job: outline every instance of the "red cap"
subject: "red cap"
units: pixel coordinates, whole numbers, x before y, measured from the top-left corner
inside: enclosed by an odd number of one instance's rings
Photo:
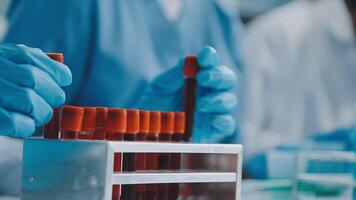
[[[198,63],[197,58],[196,56],[190,55],[185,57],[183,73],[185,77],[190,78],[195,78],[200,68]]]
[[[151,111],[150,114],[149,133],[158,133],[160,132],[160,128],[161,118],[160,112],[155,111]]]
[[[137,134],[135,133],[139,132],[139,119],[140,119],[139,115],[139,111],[137,110],[126,110],[127,114],[127,120],[126,133],[133,134]]]
[[[172,134],[173,134],[174,130],[174,113],[172,112],[161,112],[161,133]]]
[[[44,126],[43,133],[44,131],[44,138],[58,139],[59,135],[59,131],[60,113],[60,109],[58,108],[54,108],[53,112],[53,116],[50,122]]]
[[[174,120],[174,133],[177,133],[184,134],[185,130],[185,113],[183,112],[175,112],[174,115],[175,115]]]
[[[95,131],[96,125],[97,115],[97,111],[95,107],[84,107],[84,115],[83,120],[82,131]]]
[[[108,109],[105,107],[96,107],[97,114],[96,125],[96,130],[104,129],[105,127],[105,122],[107,118],[108,113]]]
[[[72,106],[62,106],[61,112],[60,129],[62,131],[72,131],[77,132],[81,130],[82,126],[84,111],[84,109],[80,107]]]
[[[142,133],[148,133],[149,131],[150,116],[150,112],[148,111],[140,110],[139,113],[140,117],[139,128],[139,132]]]
[[[108,111],[107,119],[105,125],[105,130],[108,132],[116,132],[123,133],[126,131],[127,113],[125,109],[113,108],[109,108]]]
[[[52,59],[61,63],[64,63],[64,57],[62,53],[46,53],[46,55]]]

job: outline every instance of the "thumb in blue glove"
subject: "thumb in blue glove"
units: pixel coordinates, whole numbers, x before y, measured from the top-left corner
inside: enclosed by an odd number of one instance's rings
[[[224,141],[235,133],[236,128],[235,119],[231,116],[231,112],[235,107],[237,103],[237,97],[232,91],[237,81],[236,75],[233,70],[226,66],[222,65],[217,52],[213,47],[204,47],[198,55],[198,62],[201,68],[197,76],[197,84],[196,105],[193,138],[193,142],[204,142],[211,143]],[[182,110],[184,81],[183,76],[183,67],[184,61],[182,58],[177,66],[158,76],[149,86],[139,102],[138,107],[143,109],[167,111],[178,111]]]
[[[23,45],[5,44],[0,44],[0,91],[2,95],[0,95],[0,134],[16,137],[26,137],[30,135],[35,131],[35,127],[41,126],[49,121],[52,115],[52,107],[57,107],[65,101],[65,94],[60,86],[66,86],[70,84],[72,79],[70,69],[63,64],[52,60],[40,50],[35,48],[30,48]]]

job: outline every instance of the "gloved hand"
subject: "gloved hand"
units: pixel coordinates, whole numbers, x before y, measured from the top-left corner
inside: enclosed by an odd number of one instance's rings
[[[204,47],[198,55],[198,62],[201,68],[197,76],[197,87],[196,106],[194,127],[193,134],[193,142],[223,142],[234,134],[236,130],[235,120],[230,114],[238,102],[235,94],[231,91],[235,85],[237,81],[236,75],[233,70],[226,66],[222,65],[217,52],[213,47]],[[151,83],[139,102],[138,107],[143,109],[167,111],[181,111],[183,103],[183,93],[184,83],[183,70],[184,58],[176,66],[159,76]]]
[[[57,107],[65,102],[65,92],[59,87],[70,85],[72,80],[71,73],[68,67],[61,63],[52,60],[40,50],[35,48],[30,48],[23,45],[5,44],[0,44],[0,130],[0,134],[15,137],[27,137],[34,133],[35,127],[43,125],[51,119],[52,113],[52,107]]]
[[[313,135],[311,138],[312,139],[317,142],[321,143],[323,142],[327,142],[338,143],[343,145],[344,149],[341,149],[339,150],[356,151],[356,129],[354,128],[349,128],[347,129],[341,129],[333,131],[334,132]]]

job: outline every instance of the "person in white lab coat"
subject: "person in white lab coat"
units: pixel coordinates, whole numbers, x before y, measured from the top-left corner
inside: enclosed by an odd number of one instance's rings
[[[245,145],[246,161],[254,155],[262,153],[286,142],[295,142],[317,133],[329,133],[335,130],[349,128],[354,125],[355,115],[354,109],[356,101],[356,47],[354,25],[356,21],[355,0],[299,0],[277,9],[257,19],[249,25],[246,35],[244,51],[245,61],[245,80],[246,88],[242,96],[243,108],[241,126]]]

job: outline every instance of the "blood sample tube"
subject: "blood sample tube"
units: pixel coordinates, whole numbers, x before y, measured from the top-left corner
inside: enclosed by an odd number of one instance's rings
[[[92,140],[94,136],[94,132],[96,127],[96,119],[97,111],[95,107],[84,107],[84,115],[83,120],[82,129],[78,136],[78,139],[83,139]]]
[[[50,122],[45,125],[43,129],[44,138],[49,139],[59,139],[59,132],[60,114],[60,110],[59,108],[55,108],[53,111],[53,116]]]
[[[84,109],[80,107],[72,106],[62,106],[61,112],[60,127],[60,138],[63,139],[76,139],[78,135],[79,131],[81,131],[83,119],[84,111]]]
[[[139,131],[136,136],[136,141],[144,141],[146,140],[146,136],[148,133],[149,129],[149,125],[150,115],[149,111],[140,110],[139,113],[140,118],[139,125]],[[145,169],[145,153],[136,153],[136,170],[137,172],[144,171]],[[138,200],[144,200],[144,196],[145,186],[144,184],[139,184],[135,185],[135,192],[136,190],[135,199]]]
[[[186,116],[185,129],[184,140],[186,141],[190,141],[193,133],[194,119],[195,102],[196,90],[197,83],[196,80],[196,76],[199,70],[199,67],[196,56],[187,56],[185,59],[184,68],[183,73],[185,78],[184,93],[184,111]]]
[[[127,118],[126,111],[125,109],[119,109],[109,108],[111,109],[107,109],[107,115],[105,123],[106,138],[107,140],[122,141],[123,139],[123,134],[125,133],[126,129],[126,122]],[[118,173],[122,171],[122,153],[115,152],[114,157],[114,169],[113,167],[114,172]],[[113,185],[112,200],[119,200],[120,198],[121,191],[120,185]]]
[[[52,59],[58,61],[56,62],[64,63],[64,57],[62,53],[46,53],[46,55]]]
[[[59,108],[55,108],[53,111],[53,116],[50,122],[45,125],[43,129],[44,137],[44,138],[49,139],[58,139],[59,137],[59,128],[60,114],[60,110]],[[62,63],[64,62],[64,59],[63,54],[59,53],[46,53],[46,55],[52,59]]]
[[[93,139],[96,140],[104,140],[106,138],[105,129],[105,123],[107,116],[108,112],[108,108],[104,107],[96,107],[97,113],[96,124],[96,128],[93,135]]]
[[[174,132],[172,136],[172,141],[175,142],[181,142],[183,141],[183,137],[185,130],[185,113],[183,112],[175,112],[174,115]],[[170,169],[178,171],[181,167],[181,154],[179,153],[173,153],[171,154],[170,165]],[[179,195],[179,184],[177,183],[172,183],[174,184],[169,184],[168,195],[169,199],[178,199]]]
[[[161,112],[161,130],[159,134],[159,141],[162,142],[169,142],[171,141],[174,129],[174,113],[172,112]],[[168,153],[159,153],[158,156],[159,170],[163,171],[168,170],[169,170],[170,166],[170,154]],[[159,184],[159,187],[158,200],[164,200],[168,199],[168,191],[169,185],[167,184]]]
[[[127,122],[126,131],[124,135],[124,141],[135,141],[136,139],[136,135],[139,131],[139,111],[137,110],[126,110],[127,112]],[[129,172],[135,171],[136,160],[135,153],[124,153],[123,156],[123,171],[131,171]],[[127,200],[125,199],[130,199],[134,200],[135,198],[135,186],[133,185],[123,185],[122,188],[122,199]]]
[[[150,116],[149,131],[146,137],[146,141],[154,142],[158,141],[158,134],[160,133],[160,129],[161,125],[160,126],[161,121],[161,117],[160,112],[158,112],[152,111],[151,113],[150,111]],[[146,170],[158,170],[158,154],[156,153],[146,153]],[[149,184],[145,186],[145,200],[156,200],[159,191],[157,190],[159,189],[157,184]]]

